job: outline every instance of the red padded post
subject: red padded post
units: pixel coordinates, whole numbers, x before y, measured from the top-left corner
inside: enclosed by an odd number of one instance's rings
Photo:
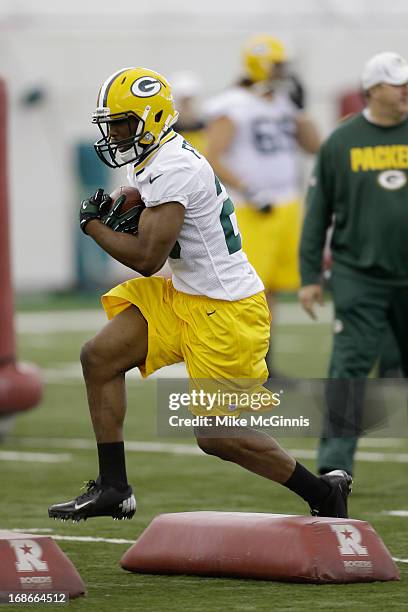
[[[8,188],[7,175],[7,95],[5,82],[0,79],[0,288],[1,292],[0,309],[0,414],[11,413],[28,409],[36,405],[42,397],[42,385],[38,369],[30,365],[16,363],[16,357],[15,336],[13,318],[13,295],[11,273],[9,222]]]

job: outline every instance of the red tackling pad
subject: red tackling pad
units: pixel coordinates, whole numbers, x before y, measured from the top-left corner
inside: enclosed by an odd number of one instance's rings
[[[17,533],[12,531],[0,530],[0,594],[30,592],[34,591],[39,593],[62,592],[68,593],[71,599],[86,594],[85,586],[78,572],[72,563],[53,540],[51,536],[44,536],[36,534]]]
[[[164,574],[185,574],[263,579],[294,582],[341,583],[399,580],[399,572],[387,549],[378,535],[368,523],[361,520],[254,513],[216,512],[205,511],[158,515],[121,559],[121,567],[132,572]]]

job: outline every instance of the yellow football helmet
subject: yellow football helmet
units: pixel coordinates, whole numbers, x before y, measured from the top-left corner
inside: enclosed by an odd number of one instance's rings
[[[175,108],[171,88],[166,79],[155,71],[140,67],[131,67],[117,71],[102,84],[98,95],[96,111],[92,114],[92,122],[98,124],[103,137],[95,143],[94,147],[101,160],[109,166],[114,168],[139,160],[143,154],[158,145],[163,136],[177,120],[178,114]],[[126,138],[118,140],[110,135],[110,125],[121,122],[126,123],[128,127]]]
[[[270,80],[273,76],[273,70],[276,65],[282,64],[287,61],[287,57],[285,48],[281,41],[267,34],[259,34],[250,38],[245,44],[243,50],[243,62],[246,73],[249,79],[255,83]]]

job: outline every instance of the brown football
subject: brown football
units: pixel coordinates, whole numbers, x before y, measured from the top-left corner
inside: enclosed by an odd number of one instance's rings
[[[126,194],[126,199],[124,203],[121,208],[121,212],[125,212],[132,208],[136,206],[146,206],[141,198],[140,193],[136,188],[129,186],[120,186],[113,191],[110,195],[112,199],[112,203],[111,207],[112,209],[120,195]]]

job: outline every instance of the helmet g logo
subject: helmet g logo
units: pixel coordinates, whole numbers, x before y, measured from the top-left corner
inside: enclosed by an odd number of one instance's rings
[[[162,84],[156,79],[152,77],[147,76],[143,76],[136,79],[133,83],[131,87],[131,92],[137,97],[150,97],[155,95],[161,90]]]
[[[398,170],[387,170],[380,173],[377,179],[379,184],[384,188],[388,190],[396,190],[404,187],[407,182],[407,177],[404,171]]]

